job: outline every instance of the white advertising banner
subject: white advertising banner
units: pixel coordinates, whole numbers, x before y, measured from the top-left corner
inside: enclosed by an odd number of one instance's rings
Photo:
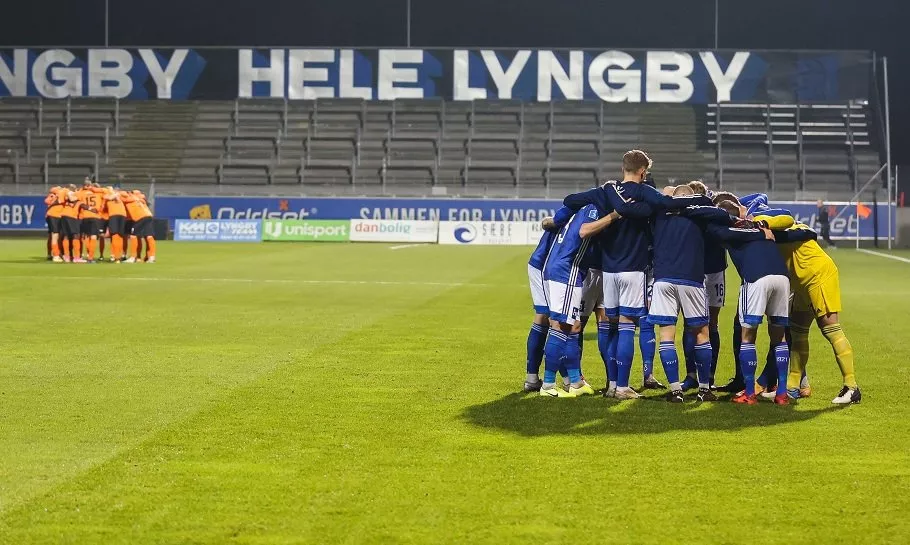
[[[438,223],[434,221],[388,220],[352,219],[350,227],[350,240],[361,242],[393,242],[436,243],[438,234]]]
[[[541,233],[539,222],[517,221],[474,221],[464,222],[440,221],[439,244],[468,245],[536,245],[540,239]]]

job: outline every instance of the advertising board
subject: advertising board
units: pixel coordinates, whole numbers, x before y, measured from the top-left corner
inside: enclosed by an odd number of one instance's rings
[[[438,223],[434,221],[383,220],[353,219],[350,222],[350,240],[360,242],[400,242],[423,243],[437,243],[438,231]]]
[[[263,241],[300,241],[345,242],[350,240],[350,222],[346,220],[278,220],[268,219],[263,221]]]
[[[262,238],[262,222],[258,220],[176,220],[174,234],[174,241],[240,242],[260,242]]]

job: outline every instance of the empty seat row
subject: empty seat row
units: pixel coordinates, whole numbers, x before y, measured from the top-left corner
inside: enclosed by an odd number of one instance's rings
[[[157,179],[160,183],[301,184],[307,187],[370,185],[405,187],[440,185],[520,192],[523,188],[585,188],[617,173],[622,152],[639,146],[653,153],[656,177],[679,179],[713,175],[718,182],[721,172],[768,185],[810,184],[845,179],[850,186],[876,163],[874,125],[862,105],[780,105],[724,104],[701,108],[684,105],[608,104],[597,102],[531,103],[509,100],[450,102],[435,100],[370,101],[337,99],[302,101],[257,99],[217,102],[141,102],[93,100],[48,101],[0,99],[0,152],[3,179],[29,177],[45,178],[58,171],[62,177],[83,171],[86,163],[105,177],[125,173]]]

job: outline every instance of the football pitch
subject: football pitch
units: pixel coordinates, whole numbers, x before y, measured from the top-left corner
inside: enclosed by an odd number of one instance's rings
[[[910,543],[910,345],[910,263],[843,249],[831,253],[840,268],[845,311],[840,319],[854,348],[863,403],[842,408],[830,404],[842,384],[830,347],[814,326],[809,370],[814,395],[789,407],[727,403],[670,405],[654,396],[632,402],[601,398],[549,399],[523,394],[525,343],[532,314],[525,269],[530,247],[396,247],[386,244],[250,244],[160,243],[157,264],[55,265],[44,261],[40,239],[0,241],[0,543],[742,543]],[[731,265],[721,331],[723,345],[718,381],[733,375],[729,330],[739,282]],[[582,369],[595,388],[604,386],[594,327],[589,328]],[[640,357],[636,352],[632,386],[640,386]]]

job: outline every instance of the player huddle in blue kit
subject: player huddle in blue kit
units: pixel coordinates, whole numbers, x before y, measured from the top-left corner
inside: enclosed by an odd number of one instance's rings
[[[629,400],[642,397],[630,384],[637,328],[643,368],[643,389],[667,389],[666,401],[683,403],[686,390],[696,389],[698,402],[717,401],[716,389],[733,393],[734,403],[755,404],[760,395],[782,405],[811,392],[802,367],[793,378],[788,340],[791,294],[791,276],[785,256],[803,243],[814,243],[815,233],[803,225],[796,226],[789,212],[769,209],[764,195],[745,197],[748,210],[736,196],[725,192],[713,194],[699,181],[658,191],[650,180],[651,159],[641,150],[631,150],[623,155],[623,179],[565,197],[564,206],[543,222],[544,234],[529,261],[528,270],[535,316],[528,338],[527,377],[523,388],[545,397],[576,397],[596,393],[581,373],[582,333],[592,313],[596,317],[598,346],[608,376],[603,396]],[[734,336],[737,376],[726,385],[715,389],[714,380],[720,346],[718,317],[724,302],[727,252],[742,279]],[[758,360],[755,345],[757,330],[766,315],[771,346],[764,371],[757,378]],[[861,397],[852,375],[852,348],[844,389],[832,402],[842,404],[857,403]],[[683,317],[684,376],[682,380],[676,344],[676,328],[680,312]],[[669,385],[664,386],[652,374],[656,347]],[[797,362],[807,359],[808,347],[798,355]]]

